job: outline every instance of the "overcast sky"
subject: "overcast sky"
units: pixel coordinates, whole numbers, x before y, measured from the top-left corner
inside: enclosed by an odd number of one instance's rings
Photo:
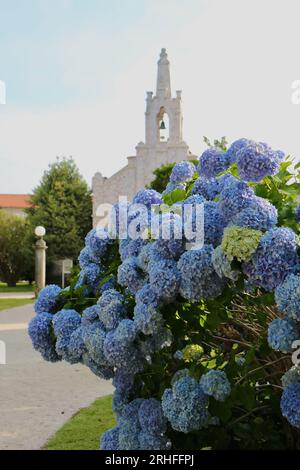
[[[192,152],[198,154],[204,149],[203,135],[214,138],[226,135],[230,141],[240,137],[246,137],[264,141],[300,158],[300,105],[291,104],[292,82],[300,79],[300,0],[25,0],[0,0],[0,80],[5,81],[7,89],[7,104],[0,107],[0,193],[17,193],[30,192],[38,183],[45,168],[58,155],[73,156],[81,172],[90,184],[93,173],[99,170],[108,177],[127,163],[126,156],[135,154],[135,145],[144,138],[144,118],[146,90],[155,90],[157,60],[161,47],[166,47],[171,63],[172,91],[183,89],[184,137]]]

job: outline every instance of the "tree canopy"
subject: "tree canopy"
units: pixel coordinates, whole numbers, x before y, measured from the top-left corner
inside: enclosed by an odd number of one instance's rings
[[[29,227],[27,221],[20,217],[8,214],[0,210],[0,279],[11,286],[15,285],[17,281],[23,278],[32,280],[31,276],[27,277],[28,266],[32,266],[31,257],[31,247],[28,241]]]
[[[40,225],[44,226],[46,230],[46,234],[45,238],[48,246],[47,255],[48,262],[61,258],[76,258],[83,244],[85,236],[92,226],[92,205],[91,192],[86,182],[80,174],[75,162],[72,158],[58,158],[55,162],[51,164],[45,172],[40,183],[35,189],[32,196],[32,206],[28,211],[28,220],[32,227]]]

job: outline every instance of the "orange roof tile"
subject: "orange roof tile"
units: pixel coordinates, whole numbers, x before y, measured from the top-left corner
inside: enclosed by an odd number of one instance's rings
[[[18,208],[23,209],[28,208],[31,206],[30,199],[30,195],[24,194],[0,194],[0,208]]]

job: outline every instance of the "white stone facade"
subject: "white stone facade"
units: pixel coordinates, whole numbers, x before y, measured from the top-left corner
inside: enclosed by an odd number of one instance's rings
[[[127,157],[128,162],[126,166],[109,178],[103,177],[101,173],[96,173],[93,178],[92,186],[93,198],[93,225],[96,226],[100,218],[99,206],[103,204],[113,204],[118,201],[119,196],[126,196],[130,201],[137,191],[149,184],[153,178],[153,171],[163,164],[197,159],[189,150],[188,145],[184,142],[182,134],[182,123],[183,125],[181,91],[176,91],[176,97],[172,98],[170,80],[170,68],[166,50],[162,48],[158,65],[156,96],[153,96],[153,92],[147,92],[145,119],[145,142],[140,142],[136,147],[136,155]]]

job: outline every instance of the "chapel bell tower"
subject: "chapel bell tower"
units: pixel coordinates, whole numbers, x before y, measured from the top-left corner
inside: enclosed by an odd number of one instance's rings
[[[151,146],[156,146],[160,144],[169,144],[174,145],[182,143],[182,124],[181,95],[181,91],[176,91],[176,97],[172,98],[171,92],[170,65],[165,47],[161,51],[158,63],[157,80],[156,93],[154,97],[152,92],[147,92],[146,118],[146,135],[145,144]]]

